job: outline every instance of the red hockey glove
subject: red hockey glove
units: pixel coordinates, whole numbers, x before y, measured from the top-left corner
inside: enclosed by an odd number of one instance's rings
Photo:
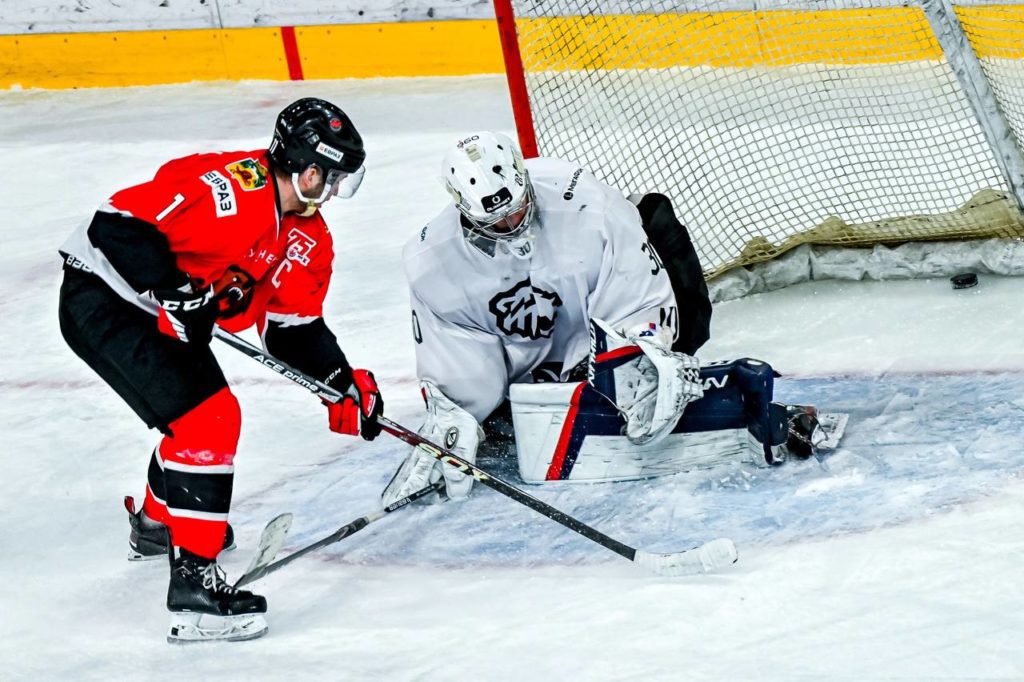
[[[366,440],[372,440],[380,434],[381,428],[376,420],[383,412],[383,401],[373,375],[369,370],[355,369],[352,372],[352,382],[341,401],[328,404],[329,424],[332,431],[349,435],[359,435]]]
[[[158,329],[163,333],[185,343],[209,344],[212,334],[212,330],[218,316],[218,307],[212,286],[196,290],[190,282],[176,289],[155,290],[151,293],[159,306],[158,315]]]

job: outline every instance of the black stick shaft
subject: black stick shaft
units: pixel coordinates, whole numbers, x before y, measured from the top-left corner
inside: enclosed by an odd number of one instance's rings
[[[636,549],[616,540],[575,518],[536,498],[507,482],[486,472],[473,464],[459,457],[449,450],[435,444],[416,433],[384,417],[379,417],[378,421],[384,430],[403,441],[430,454],[443,463],[454,467],[473,478],[480,483],[502,494],[587,538],[632,561],[636,554]]]
[[[378,421],[384,430],[408,444],[418,447],[443,463],[454,467],[471,476],[477,481],[631,561],[635,559],[637,550],[597,530],[577,519],[534,497],[505,481],[488,473],[450,451],[429,441],[418,434],[384,417],[379,417]],[[213,335],[279,374],[302,386],[322,399],[337,403],[343,397],[340,392],[271,356],[237,336],[216,326]]]

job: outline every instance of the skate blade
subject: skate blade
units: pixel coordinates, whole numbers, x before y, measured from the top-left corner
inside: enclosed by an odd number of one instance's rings
[[[258,638],[267,633],[268,627],[263,614],[244,614],[232,616],[223,616],[186,612],[172,612],[167,637],[168,642],[174,644],[184,644],[208,641],[244,641]]]
[[[826,451],[833,450],[837,448],[844,433],[849,419],[849,414],[843,413],[825,413],[819,412],[817,416],[819,428],[815,429],[812,435],[812,444],[816,449]]]
[[[159,554],[143,554],[134,549],[130,548],[127,557],[128,561],[135,562],[144,562],[158,559],[162,559],[166,560],[166,552]]]

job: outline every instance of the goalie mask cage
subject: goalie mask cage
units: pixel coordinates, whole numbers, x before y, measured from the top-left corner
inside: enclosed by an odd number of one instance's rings
[[[576,160],[625,193],[657,191],[667,194],[691,233],[709,278],[741,265],[768,260],[802,243],[854,246],[1024,236],[1024,161],[1019,144],[1024,137],[1024,3],[866,0],[733,0],[674,2],[651,0],[494,0],[518,132],[525,156],[553,156]]]

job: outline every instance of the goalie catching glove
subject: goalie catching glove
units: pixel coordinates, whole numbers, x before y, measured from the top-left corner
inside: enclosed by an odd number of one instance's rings
[[[671,432],[681,417],[687,404],[703,397],[699,361],[695,357],[671,351],[659,343],[656,336],[647,336],[647,331],[623,335],[602,320],[592,319],[591,327],[590,383],[594,389],[613,403],[626,420],[626,435],[631,443],[638,445],[654,444]]]
[[[451,451],[460,458],[475,464],[477,449],[484,436],[482,428],[472,415],[454,403],[430,382],[424,381],[421,385],[427,411],[427,418],[418,431],[421,436]],[[418,447],[413,447],[382,494],[382,502],[385,507],[428,486],[444,477],[446,495],[451,499],[462,499],[469,495],[474,479],[452,466],[444,464]]]

